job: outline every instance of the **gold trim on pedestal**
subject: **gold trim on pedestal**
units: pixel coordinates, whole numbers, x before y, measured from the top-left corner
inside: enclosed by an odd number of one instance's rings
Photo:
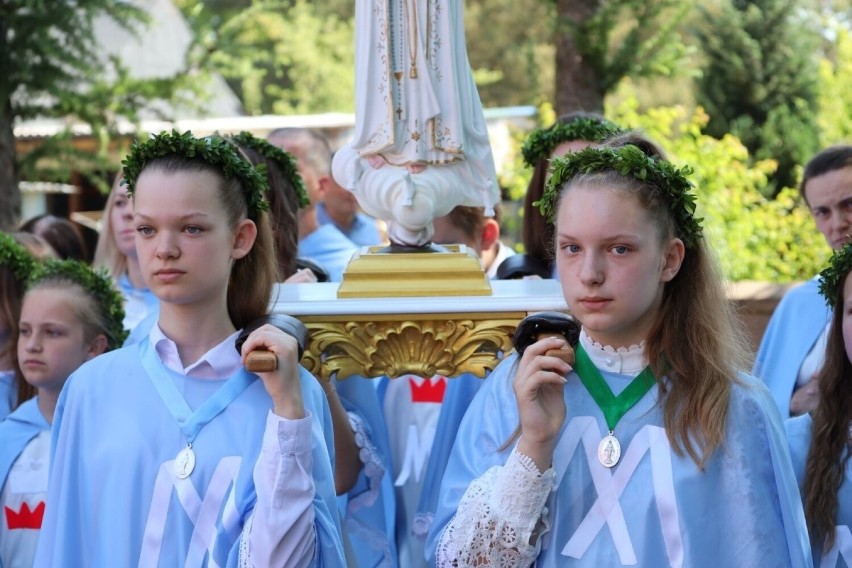
[[[346,267],[338,292],[338,298],[414,297],[437,296],[483,296],[491,294],[491,286],[474,251],[463,245],[442,245],[448,252],[383,252],[383,247],[366,247],[363,252],[356,253]]]
[[[430,314],[426,320],[422,315],[401,315],[390,318],[366,321],[336,321],[329,317],[302,317],[310,332],[309,344],[302,361],[303,366],[320,379],[327,380],[334,375],[339,381],[353,375],[372,377],[388,376],[392,378],[407,374],[428,377],[438,375],[453,377],[465,373],[472,373],[482,378],[498,364],[503,354],[513,349],[512,338],[517,324],[526,312],[481,314],[489,319],[473,319],[470,314]]]

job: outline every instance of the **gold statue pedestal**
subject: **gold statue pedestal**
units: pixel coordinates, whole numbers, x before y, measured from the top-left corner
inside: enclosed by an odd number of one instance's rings
[[[527,315],[543,311],[568,311],[559,284],[556,280],[522,280],[488,281],[475,258],[478,275],[476,279],[457,268],[455,259],[444,266],[435,259],[445,258],[443,253],[410,253],[417,258],[408,258],[407,253],[376,254],[366,250],[349,264],[342,283],[278,284],[274,293],[272,311],[298,317],[309,329],[309,342],[301,364],[323,381],[334,377],[339,380],[355,375],[365,377],[397,377],[405,375],[454,377],[466,372],[485,377],[513,347],[512,339],[517,324]],[[464,291],[464,281],[477,282],[471,291]],[[450,254],[469,254],[459,244]],[[482,294],[482,280],[491,290]],[[432,266],[437,273],[429,275],[426,266]],[[404,290],[416,290],[405,295]]]
[[[474,296],[491,295],[491,284],[483,271],[476,253],[464,245],[445,245],[446,252],[382,252],[387,248],[382,246],[366,247],[354,255],[347,267],[337,293],[339,298],[421,297],[430,296]]]

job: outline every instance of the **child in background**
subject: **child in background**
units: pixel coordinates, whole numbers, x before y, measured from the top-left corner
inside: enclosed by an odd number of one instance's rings
[[[852,265],[852,245],[847,245],[833,253],[828,267],[820,273],[819,289],[833,313],[828,335],[824,364],[815,379],[820,391],[819,404],[811,413],[787,420],[787,435],[795,471],[801,488],[815,566],[830,568],[852,565],[852,465],[849,460],[852,453],[852,355],[852,279],[848,278]]]
[[[763,384],[742,372],[748,363],[744,340],[703,237],[687,172],[666,161],[653,143],[634,134],[554,160],[541,211],[547,219],[555,215],[557,272],[568,307],[582,326],[574,367],[547,352],[567,346],[563,339],[546,338],[505,359],[484,383],[464,417],[443,479],[441,497],[429,537],[438,566],[623,566],[811,566],[803,513],[779,414]]]
[[[120,346],[124,339],[122,298],[107,275],[94,273],[84,262],[70,260],[52,260],[36,268],[30,280],[21,310],[17,353],[24,379],[37,391],[36,397],[25,401],[0,424],[0,477],[3,481],[0,499],[4,512],[0,528],[0,565],[9,568],[32,566],[43,515],[47,490],[50,441],[50,429],[58,396],[68,378],[81,364],[106,351]]]
[[[45,240],[55,252],[60,259],[67,259],[76,260],[87,263],[91,262],[91,257],[84,237],[82,233],[83,229],[76,223],[66,218],[43,213],[29,219],[19,227],[18,231],[35,235]]]
[[[503,271],[511,270],[515,276],[536,275],[546,278],[555,276],[554,253],[553,246],[554,240],[553,221],[545,218],[535,203],[542,198],[546,185],[551,160],[602,142],[623,132],[621,128],[596,113],[575,112],[560,116],[552,126],[534,130],[523,143],[522,152],[525,164],[533,170],[525,195],[522,231],[522,239],[525,253],[509,260]]]
[[[19,375],[16,346],[21,306],[27,281],[36,265],[36,261],[28,251],[9,234],[0,232],[0,421],[19,404],[33,395],[31,387],[25,383]]]
[[[266,317],[276,270],[263,176],[238,154],[231,143],[217,136],[200,139],[172,131],[134,145],[124,163],[124,175],[133,204],[139,264],[145,282],[160,301],[159,320],[146,339],[85,363],[70,379],[57,404],[49,493],[35,566],[119,565],[124,566],[345,566],[333,484],[333,442],[328,406],[315,378],[298,365],[297,339],[266,323],[249,333],[239,353],[234,345],[242,329]],[[258,348],[275,354],[276,369],[252,374],[244,368],[246,356]]]

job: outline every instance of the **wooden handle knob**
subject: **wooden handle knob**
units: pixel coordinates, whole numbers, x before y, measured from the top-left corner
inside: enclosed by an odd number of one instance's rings
[[[269,372],[277,370],[277,358],[275,354],[269,351],[260,349],[256,349],[247,355],[245,364],[246,370],[253,373],[262,372]]]
[[[547,356],[552,356],[560,358],[568,364],[573,366],[575,362],[575,353],[572,347],[567,345],[563,348],[555,349],[551,349],[544,353]],[[536,341],[550,337],[556,337],[564,340],[565,338],[562,334],[555,332],[541,332],[536,335]]]

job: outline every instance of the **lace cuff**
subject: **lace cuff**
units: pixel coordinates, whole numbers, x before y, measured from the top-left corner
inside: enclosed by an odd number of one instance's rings
[[[354,412],[347,412],[351,429],[354,434],[355,442],[359,449],[359,458],[363,465],[363,469],[368,483],[368,490],[350,499],[347,506],[347,513],[352,513],[363,507],[368,507],[374,504],[378,496],[382,478],[385,473],[385,468],[375,447],[370,440],[367,428],[362,418]]]
[[[521,528],[524,535],[530,536],[537,526],[554,483],[555,473],[552,467],[541,474],[532,459],[522,454],[515,447],[504,467],[498,470],[489,502],[497,517],[503,520],[506,525]]]
[[[437,566],[473,567],[482,566],[519,567],[532,565],[540,550],[541,536],[549,530],[545,504],[553,487],[555,473],[552,468],[540,474],[531,459],[521,454],[515,448],[504,466],[494,466],[471,483],[461,500],[455,516],[442,532],[437,549]]]

